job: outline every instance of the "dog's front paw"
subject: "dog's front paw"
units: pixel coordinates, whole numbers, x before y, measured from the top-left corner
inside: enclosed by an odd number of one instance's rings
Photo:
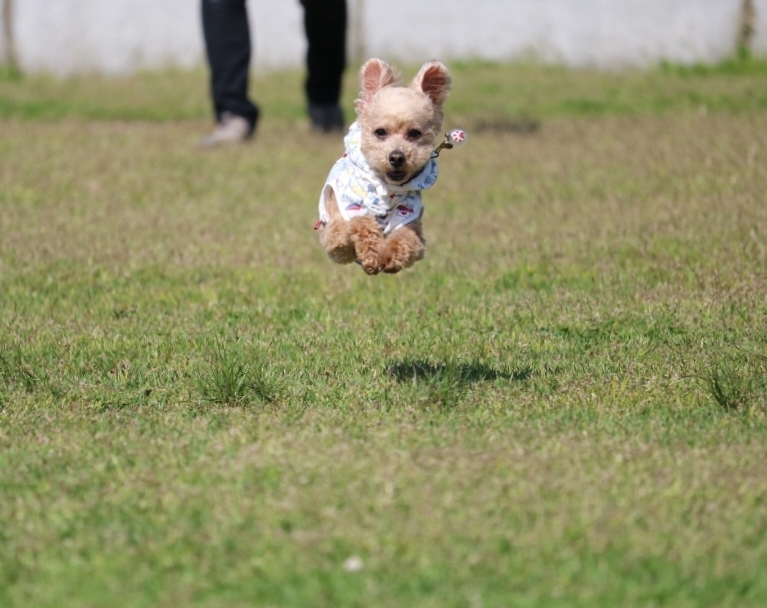
[[[394,257],[383,254],[383,255],[379,257],[379,265],[380,271],[386,273],[390,274],[394,274],[400,272],[405,267],[403,263],[399,260],[395,259]]]
[[[373,255],[368,255],[366,256],[361,256],[357,261],[362,267],[366,274],[371,275],[375,275],[379,273],[381,269],[377,256]]]
[[[415,240],[411,243],[401,237],[407,235],[407,231],[401,230],[398,235],[392,236],[385,240],[378,254],[378,262],[379,268],[383,273],[393,274],[397,273],[404,269],[411,267],[416,261],[423,258],[423,247],[420,241]]]

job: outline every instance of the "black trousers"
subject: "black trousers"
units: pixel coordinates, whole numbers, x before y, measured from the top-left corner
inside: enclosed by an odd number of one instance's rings
[[[218,121],[224,111],[245,117],[254,127],[258,119],[258,107],[248,98],[248,75],[252,49],[245,0],[202,0],[202,23],[207,56],[211,73],[211,89],[215,114]],[[307,70],[305,93],[310,104],[337,104],[340,97],[343,72],[346,64],[346,43],[347,9],[346,0],[301,0],[304,10],[304,25],[308,43],[306,62]]]

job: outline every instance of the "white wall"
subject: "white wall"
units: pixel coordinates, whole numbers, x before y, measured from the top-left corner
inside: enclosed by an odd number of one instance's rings
[[[399,12],[390,12],[387,2],[368,1],[366,20],[367,44],[370,50],[388,57],[425,59],[435,55],[442,57],[482,57],[496,60],[530,58],[573,66],[619,67],[630,65],[646,65],[664,59],[681,63],[717,61],[734,51],[742,0],[441,0],[437,3],[426,0],[409,0],[409,14],[413,22],[421,25],[404,31],[397,28]],[[421,29],[426,29],[427,36],[414,35]]]
[[[755,12],[755,29],[751,47],[754,53],[763,56],[767,56],[767,0],[752,0]]]
[[[7,9],[6,3],[10,0],[0,0],[0,63],[8,62],[8,41],[6,35],[6,25],[7,27],[5,12]]]
[[[141,68],[157,67],[169,63],[187,67],[200,62],[199,22],[188,0],[129,0],[14,0],[14,35],[19,66],[25,71],[45,70],[60,74],[94,71],[109,73],[122,73]]]
[[[350,49],[361,58],[373,55],[413,63],[428,59],[481,58],[499,60],[531,58],[573,66],[621,67],[650,65],[664,59],[682,63],[718,61],[734,52],[743,0],[348,0],[351,12]],[[0,0],[13,3],[12,29],[18,63],[23,71],[48,71],[59,74],[95,71],[115,74],[170,65],[188,67],[204,63],[199,0]],[[305,46],[302,29],[302,12],[298,0],[248,0],[255,50],[254,69],[267,69],[302,65]],[[753,0],[757,14],[753,50],[767,55],[767,0]],[[0,26],[0,54],[6,46]]]
[[[58,74],[99,71],[110,75],[165,66],[191,67],[204,62],[199,0],[11,0],[14,4],[13,28],[17,59],[23,71],[48,71]],[[301,65],[305,44],[302,34],[301,10],[298,2],[249,0],[249,16],[252,26],[256,48],[254,68],[272,68]]]

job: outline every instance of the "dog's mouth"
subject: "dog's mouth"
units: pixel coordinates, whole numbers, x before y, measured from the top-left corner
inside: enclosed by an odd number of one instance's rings
[[[402,170],[400,171],[390,171],[386,172],[387,181],[397,185],[400,185],[405,182],[408,175],[406,171]]]

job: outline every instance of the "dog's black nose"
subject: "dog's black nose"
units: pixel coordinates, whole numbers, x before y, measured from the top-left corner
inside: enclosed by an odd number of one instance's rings
[[[402,167],[405,163],[405,157],[403,153],[399,150],[393,150],[389,155],[389,163],[394,169],[398,169]]]

